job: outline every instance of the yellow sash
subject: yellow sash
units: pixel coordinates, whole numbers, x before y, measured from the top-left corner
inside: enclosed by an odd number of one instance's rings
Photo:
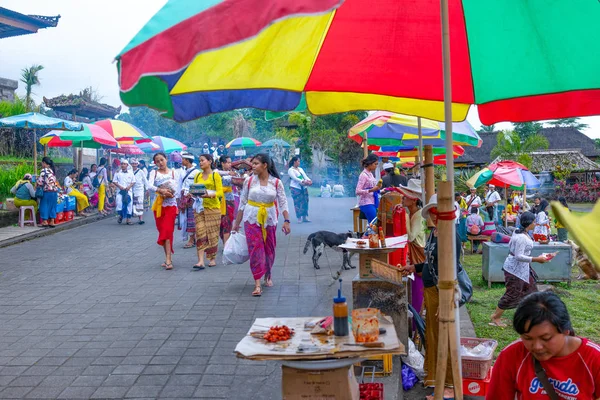
[[[257,215],[257,223],[261,226],[262,230],[263,239],[266,243],[267,233],[266,227],[267,221],[267,215],[268,217],[267,208],[274,207],[274,202],[270,203],[264,203],[256,202],[248,199],[248,205],[260,208]]]
[[[162,206],[163,202],[163,198],[162,196],[157,194],[154,201],[151,210],[152,208],[152,211],[156,212],[156,218],[160,218],[161,216]]]

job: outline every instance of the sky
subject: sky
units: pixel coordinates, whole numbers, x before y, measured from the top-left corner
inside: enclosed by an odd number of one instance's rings
[[[18,80],[22,68],[37,64],[44,65],[44,70],[39,73],[41,86],[34,87],[35,101],[40,103],[43,95],[49,98],[63,94],[78,93],[85,88],[91,86],[103,96],[102,102],[115,106],[121,105],[118,86],[116,66],[113,62],[114,58],[144,25],[167,1],[161,0],[1,0],[0,6],[25,14],[30,14],[50,16],[61,15],[58,27],[41,30],[36,34],[0,39],[0,77]],[[600,116],[581,119],[591,127],[583,132],[594,138],[600,138]],[[471,107],[468,117],[469,121],[477,130],[481,124],[475,107]],[[502,123],[495,126],[500,129],[510,129],[510,123]],[[17,93],[24,95],[24,85],[20,84]]]

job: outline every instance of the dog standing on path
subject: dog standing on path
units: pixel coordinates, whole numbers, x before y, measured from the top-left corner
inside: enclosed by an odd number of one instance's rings
[[[303,254],[306,254],[310,245],[312,245],[313,253],[312,259],[314,268],[319,270],[320,268],[318,261],[324,251],[325,246],[329,247],[335,250],[338,250],[340,245],[344,244],[348,238],[351,238],[355,235],[351,232],[338,234],[328,231],[319,231],[309,235],[303,250]],[[357,267],[352,266],[350,262],[350,254],[347,250],[342,248],[343,258],[342,268],[346,270]]]

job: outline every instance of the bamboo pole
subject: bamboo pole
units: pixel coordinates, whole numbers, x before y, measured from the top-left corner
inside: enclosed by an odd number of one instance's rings
[[[43,156],[46,157],[47,155],[48,146],[46,145],[44,145],[43,150]]]
[[[365,159],[368,155],[368,134],[365,130],[364,135],[364,139],[362,143],[363,145],[363,155]]]
[[[508,197],[509,199],[508,192],[508,185],[505,185],[505,215],[504,222],[506,229],[508,226],[508,214],[507,210],[508,204]]]
[[[33,132],[34,132],[33,135],[34,140],[33,141],[33,153],[34,171],[34,175],[37,175],[38,164],[37,163],[37,131],[34,127]]]
[[[433,163],[433,149],[431,145],[425,145],[424,148],[424,163],[425,189],[425,202],[428,202],[431,197],[435,191],[435,183]]]
[[[447,256],[439,258],[439,280],[438,284],[440,300],[438,356],[437,360],[435,392],[434,399],[443,400],[443,392],[448,356],[450,358],[454,388],[454,399],[463,399],[459,346],[460,338],[458,310],[454,297],[456,283],[456,243],[455,222],[451,220],[439,220],[438,225],[438,253]],[[440,0],[441,6],[442,41],[443,59],[444,107],[446,138],[446,181],[439,184],[438,209],[441,213],[454,210],[454,173],[452,111],[452,96],[449,19],[448,0]]]
[[[424,206],[426,202],[425,195],[425,182],[424,178],[425,174],[423,168],[423,146],[422,129],[421,118],[419,117],[417,118],[418,126],[418,137],[419,143],[418,152],[419,164],[418,162],[419,168],[419,176],[421,183],[421,200]]]

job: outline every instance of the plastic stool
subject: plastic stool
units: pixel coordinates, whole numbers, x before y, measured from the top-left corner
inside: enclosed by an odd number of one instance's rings
[[[19,208],[19,225],[22,229],[23,228],[25,224],[29,224],[32,223],[37,228],[37,224],[35,218],[35,210],[33,206],[22,206],[20,207]],[[26,211],[30,209],[31,215],[31,219],[25,219]]]

